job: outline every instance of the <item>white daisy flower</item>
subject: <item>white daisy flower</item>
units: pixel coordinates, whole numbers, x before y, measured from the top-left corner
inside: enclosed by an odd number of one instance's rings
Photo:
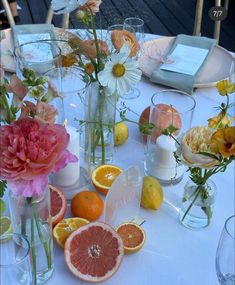
[[[130,49],[125,45],[121,49],[119,53],[111,55],[108,61],[107,61],[103,70],[99,72],[98,77],[99,81],[101,85],[108,88],[111,93],[116,93],[121,96],[129,92],[132,86],[138,82],[141,78],[142,71],[139,68],[139,63],[135,60],[128,59],[130,53]]]
[[[51,3],[51,7],[55,14],[58,14],[69,13],[77,9],[77,8],[86,4],[88,0],[52,0]]]

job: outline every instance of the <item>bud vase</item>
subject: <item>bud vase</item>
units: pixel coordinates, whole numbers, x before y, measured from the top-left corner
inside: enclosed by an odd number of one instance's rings
[[[115,120],[116,106],[117,96],[108,92],[107,88],[102,87],[98,82],[92,82],[87,88],[86,100],[85,109],[85,122],[86,126],[85,135],[85,160],[90,163],[91,167],[96,166],[103,164],[107,164],[112,162],[114,153],[114,130]]]
[[[204,185],[199,185],[195,184],[191,179],[186,184],[184,188],[184,193],[183,195],[181,208],[179,213],[179,217],[180,221],[185,227],[196,230],[199,230],[209,226],[212,217],[214,204],[216,197],[216,186],[212,180],[207,180]]]
[[[47,186],[40,196],[34,197],[24,197],[16,194],[9,190],[9,208],[10,208],[13,231],[15,233],[21,234],[26,236],[30,244],[31,265],[33,272],[33,285],[45,283],[52,275],[53,271],[53,253],[52,232],[50,210],[50,192]]]

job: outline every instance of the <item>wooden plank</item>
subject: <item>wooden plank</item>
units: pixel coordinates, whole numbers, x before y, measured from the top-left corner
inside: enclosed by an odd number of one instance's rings
[[[138,12],[135,7],[133,8],[128,1],[124,0],[120,0],[118,1],[112,0],[112,1],[114,5],[119,11],[122,16],[122,20],[123,22],[126,18],[133,17],[134,14],[134,17],[141,18],[144,20],[145,20],[145,18],[143,14],[143,12],[142,11],[140,16],[138,13]],[[151,31],[147,25],[145,23],[144,28],[145,33],[151,33]]]
[[[182,11],[178,6],[173,3],[172,4],[173,8],[172,10],[168,8],[168,3],[166,6],[165,2],[171,2],[170,0],[166,1],[156,0],[155,1],[149,0],[145,0],[145,2],[148,6],[153,12],[167,28],[170,31],[171,35],[176,35],[182,33],[188,34],[190,33],[189,29],[184,26],[178,19],[180,17],[186,17],[190,18],[186,12],[182,13]],[[171,1],[174,2],[175,0]]]
[[[33,20],[32,16],[31,15],[29,6],[27,1],[23,0],[17,0],[17,2],[21,8],[21,10],[19,10],[19,13],[21,21],[20,23],[23,24],[30,24],[34,23]]]
[[[167,36],[171,35],[170,31],[167,28],[157,17],[153,12],[147,5],[143,0],[128,0],[128,1],[132,7],[136,12],[137,15],[144,20],[145,24],[151,32],[152,33],[159,35],[163,35]]]

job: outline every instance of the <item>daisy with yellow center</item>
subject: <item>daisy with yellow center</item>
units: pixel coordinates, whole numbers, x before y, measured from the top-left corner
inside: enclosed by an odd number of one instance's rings
[[[111,93],[116,93],[120,96],[124,95],[124,94],[128,93],[132,86],[138,82],[141,78],[141,74],[142,74],[137,61],[129,59],[130,50],[125,44],[121,49],[119,53],[111,55],[108,61],[107,61],[103,70],[99,72],[98,77],[99,81],[101,85],[108,88]]]

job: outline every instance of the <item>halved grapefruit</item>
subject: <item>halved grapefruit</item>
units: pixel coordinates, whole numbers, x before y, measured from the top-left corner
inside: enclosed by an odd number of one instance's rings
[[[93,222],[79,228],[70,235],[66,241],[64,251],[66,264],[67,264],[71,272],[80,279],[91,282],[101,282],[111,277],[118,269],[123,259],[124,253],[124,249],[122,240],[115,230],[107,224],[100,222]]]
[[[52,226],[54,226],[60,221],[64,218],[66,211],[66,198],[63,192],[61,191],[57,188],[51,185],[49,185],[50,192],[51,198],[51,210]]]
[[[139,251],[142,247],[144,244],[146,237],[146,235],[143,229],[138,225],[134,223],[128,222],[126,223],[120,224],[116,230],[118,234],[119,234],[123,241],[124,246],[125,254],[133,253]]]

